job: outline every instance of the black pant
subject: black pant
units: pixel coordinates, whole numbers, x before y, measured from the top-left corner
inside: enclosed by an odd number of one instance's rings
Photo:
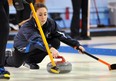
[[[17,24],[22,22],[24,20],[28,19],[30,17],[31,13],[31,9],[29,4],[25,3],[23,4],[24,8],[23,10],[16,10],[16,16]],[[34,5],[35,1],[35,0],[32,0]]]
[[[9,25],[8,18],[9,12],[9,8],[7,0],[0,0],[0,67],[3,67],[4,65],[5,51],[8,37],[9,31]]]
[[[33,50],[32,52],[27,53],[23,53],[19,52],[15,47],[15,50],[13,54],[14,55],[7,58],[6,59],[6,63],[5,64],[6,66],[15,67],[20,67],[24,62],[31,63],[38,63],[42,62],[42,61],[45,57],[47,54],[48,56],[47,52],[42,51],[38,49]],[[47,43],[50,43],[54,48],[58,49],[60,45],[60,41],[57,39],[51,39],[47,41],[49,42]]]
[[[70,26],[71,32],[71,37],[76,37],[80,36],[84,37],[82,36],[87,36],[87,25],[88,11],[88,0],[70,0],[72,1],[73,13],[71,24],[71,28]],[[80,8],[82,11],[82,22],[81,35],[79,31],[79,29],[80,31]]]

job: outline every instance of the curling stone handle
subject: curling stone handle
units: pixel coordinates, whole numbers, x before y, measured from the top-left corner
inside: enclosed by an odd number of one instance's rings
[[[66,62],[65,58],[62,56],[57,56],[56,59],[58,58],[59,60],[59,58],[63,60],[60,61],[57,61],[57,63],[62,63]]]

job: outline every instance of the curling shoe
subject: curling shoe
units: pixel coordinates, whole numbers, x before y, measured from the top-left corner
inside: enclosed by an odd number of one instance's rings
[[[39,65],[38,65],[35,63],[23,63],[23,67],[24,66],[30,69],[39,69],[40,68]]]
[[[0,79],[10,79],[10,73],[3,68],[0,68]]]

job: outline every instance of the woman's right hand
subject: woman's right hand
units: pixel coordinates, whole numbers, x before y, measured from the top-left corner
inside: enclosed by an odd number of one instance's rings
[[[58,55],[59,57],[59,53],[58,50],[57,50],[53,47],[51,47],[50,50],[52,54],[52,55],[55,59]]]

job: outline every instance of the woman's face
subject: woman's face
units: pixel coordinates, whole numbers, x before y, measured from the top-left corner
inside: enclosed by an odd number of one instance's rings
[[[44,8],[39,8],[37,11],[37,15],[40,21],[41,26],[42,26],[46,23],[48,15],[47,10],[47,9],[43,7]]]

